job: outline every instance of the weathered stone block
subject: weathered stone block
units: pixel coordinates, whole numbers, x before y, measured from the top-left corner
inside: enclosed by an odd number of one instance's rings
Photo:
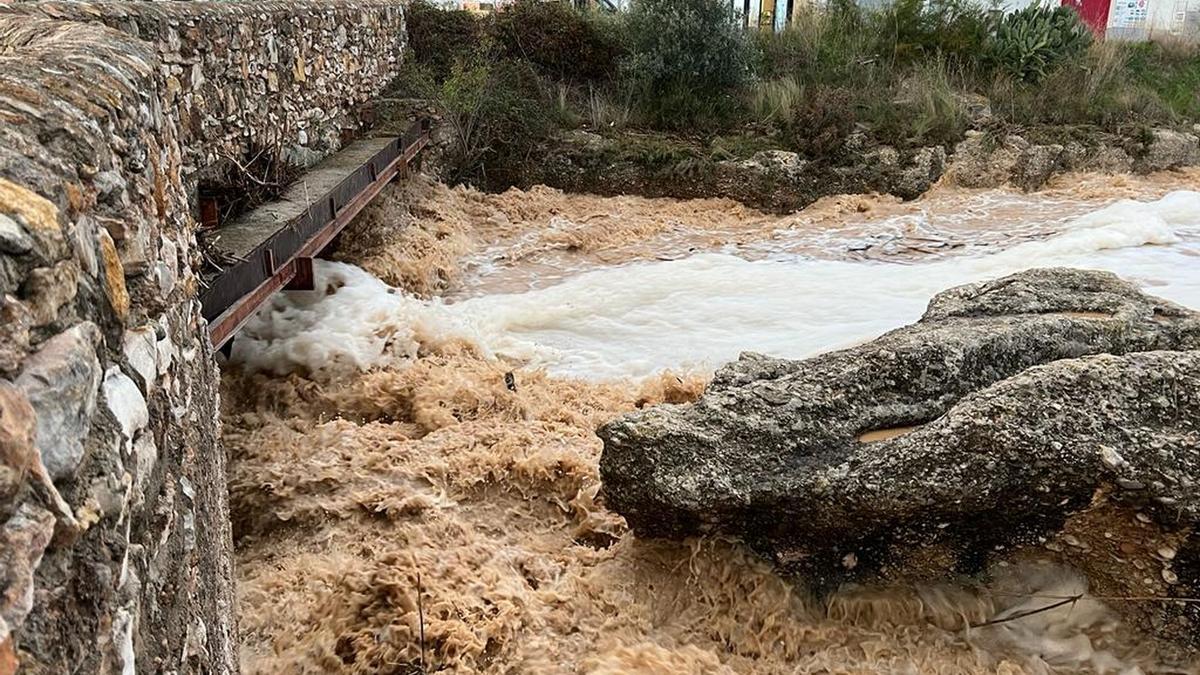
[[[935,297],[921,321],[859,346],[798,361],[746,354],[721,369],[696,404],[658,406],[611,422],[597,431],[605,445],[600,465],[608,505],[623,515],[639,535],[675,537],[704,532],[731,532],[773,550],[798,550],[817,557],[832,551],[854,551],[899,539],[960,538],[967,541],[1005,540],[1023,525],[1060,521],[1069,510],[1087,505],[1096,489],[1125,478],[1145,485],[1134,496],[1169,520],[1200,522],[1200,428],[1200,314],[1147,295],[1108,272],[1056,269],[1028,271],[998,280],[951,289]],[[1103,447],[1121,448],[1128,462],[1118,473],[1101,462]]]
[[[10,295],[2,295],[0,299],[0,374],[12,372],[18,368],[29,349],[30,343],[30,331],[33,325],[33,318],[27,307],[15,297]]]
[[[138,432],[145,428],[149,422],[149,412],[144,398],[140,392],[137,385],[115,365],[105,372],[103,390],[107,408],[116,420],[127,443],[132,442]]]
[[[44,465],[52,478],[59,480],[71,477],[83,456],[83,441],[89,433],[101,376],[101,368],[95,349],[100,339],[99,329],[88,321],[50,339],[25,363],[16,383],[31,403],[37,415],[36,443]]]
[[[36,326],[42,326],[52,323],[57,319],[61,308],[74,299],[78,288],[79,267],[75,261],[67,260],[50,267],[40,268],[32,270],[22,289]]]
[[[113,240],[107,231],[101,230],[98,237],[101,264],[102,268],[104,291],[114,315],[122,324],[129,317],[130,300],[125,281],[125,273],[123,265]]]
[[[158,355],[156,329],[154,325],[150,325],[126,331],[123,342],[123,351],[127,361],[140,378],[140,386],[143,392],[148,393],[155,383],[158,373]]]
[[[52,202],[27,188],[0,177],[0,213],[13,220],[34,241],[34,247],[49,259],[59,258],[64,239],[62,229],[58,219],[58,209]]]
[[[33,247],[33,240],[15,220],[4,214],[0,214],[0,252],[19,255],[29,252]]]
[[[0,521],[11,515],[14,499],[18,497],[33,463],[36,451],[34,444],[35,414],[24,394],[10,382],[0,379]]]
[[[34,592],[34,574],[52,537],[55,518],[50,512],[27,502],[0,529],[0,616],[10,629],[20,628],[33,606]]]

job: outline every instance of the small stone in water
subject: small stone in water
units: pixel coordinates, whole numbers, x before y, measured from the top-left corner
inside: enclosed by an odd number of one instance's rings
[[[1151,523],[1151,518],[1144,513],[1139,512],[1135,515],[1137,520],[1143,523]]]
[[[1178,577],[1176,573],[1169,569],[1162,569],[1162,577],[1165,582],[1173,585],[1178,583]]]
[[[852,552],[845,555],[842,560],[842,566],[849,570],[854,569],[857,565],[857,558],[856,553]]]
[[[1169,546],[1162,546],[1157,551],[1158,555],[1163,559],[1169,561],[1174,559],[1176,555],[1176,550]]]

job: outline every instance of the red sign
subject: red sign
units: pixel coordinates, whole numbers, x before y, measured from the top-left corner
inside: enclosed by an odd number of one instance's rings
[[[1077,11],[1084,23],[1088,25],[1097,37],[1104,37],[1108,23],[1110,8],[1110,0],[1062,0],[1062,5],[1070,7]],[[1143,6],[1146,0],[1140,0]],[[1125,0],[1115,0],[1120,3]]]

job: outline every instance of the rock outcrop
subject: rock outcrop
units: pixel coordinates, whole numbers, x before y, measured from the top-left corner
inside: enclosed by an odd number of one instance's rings
[[[1016,187],[1025,190],[1039,189],[1056,176],[1071,172],[1144,173],[1200,165],[1200,136],[1175,129],[1154,129],[1144,134],[1119,134],[1069,126],[1028,129],[1021,134],[970,129],[951,151],[943,146],[899,147],[878,144],[862,132],[851,133],[837,154],[809,157],[781,148],[735,153],[719,144],[641,135],[604,135],[583,131],[567,131],[547,141],[536,155],[540,161],[509,167],[493,175],[494,187],[541,184],[569,191],[614,195],[629,194],[683,198],[727,197],[764,211],[787,214],[828,195],[877,192],[914,200],[941,181],[970,188]],[[408,123],[412,101],[380,105],[384,119]]]
[[[1200,164],[1200,139],[1194,134],[1171,129],[1154,129],[1144,136],[1123,136],[1068,127],[1044,130],[1041,135],[1055,134],[1057,138],[1027,138],[1013,134],[995,135],[976,130],[968,131],[964,139],[956,145],[946,172],[954,183],[965,187],[984,188],[1011,185],[1027,190],[1039,189],[1055,175],[1071,172],[1148,173]]]
[[[604,442],[601,470],[607,504],[625,517],[638,535],[676,537],[699,533],[733,533],[777,557],[834,577],[866,574],[896,562],[891,552],[939,542],[955,552],[946,572],[971,571],[994,549],[1054,529],[1103,489],[1166,523],[1200,522],[1200,315],[1147,294],[1109,273],[1048,268],[952,289],[934,297],[921,321],[854,348],[795,362],[748,353],[719,371],[701,399],[692,405],[662,405],[615,420],[597,431]]]

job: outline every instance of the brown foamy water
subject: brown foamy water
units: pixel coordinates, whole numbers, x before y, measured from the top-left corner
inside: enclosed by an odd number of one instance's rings
[[[736,542],[710,538],[674,543],[637,540],[603,504],[599,494],[597,425],[638,406],[691,401],[702,391],[703,379],[666,374],[638,383],[581,381],[523,369],[514,373],[461,340],[426,334],[412,362],[320,381],[226,372],[222,398],[238,564],[242,666],[247,673],[399,673],[440,671],[469,673],[1013,673],[1151,666],[1154,655],[1099,602],[1086,600],[1034,620],[968,628],[1027,609],[1036,595],[1075,595],[1087,586],[1079,577],[1029,558],[985,587],[955,584],[843,590],[817,601],[798,579],[785,579]],[[1038,194],[941,188],[911,204],[880,197],[838,197],[791,216],[769,217],[724,200],[685,201],[569,195],[543,188],[492,196],[417,180],[392,192],[353,227],[338,255],[397,286],[422,295],[464,297],[541,287],[588,269],[734,247],[743,258],[785,252],[848,260],[879,256],[904,260],[964,254],[1050,236],[1069,219],[1123,197],[1151,198],[1198,183],[1195,171],[1147,178],[1075,177]]]
[[[1071,174],[1054,178],[1045,189],[1030,194],[1012,188],[970,189],[940,184],[919,199],[907,203],[887,195],[843,195],[825,198],[796,213],[782,216],[767,215],[728,199],[679,200],[630,196],[612,197],[567,193],[544,187],[493,194],[438,185],[422,177],[384,196],[351,229],[335,258],[355,263],[391,285],[426,295],[441,295],[452,299],[544,288],[581,272],[636,262],[680,259],[699,252],[728,253],[752,261],[787,255],[804,255],[817,259],[910,262],[954,255],[986,254],[1059,233],[1069,221],[1121,199],[1153,200],[1172,191],[1200,187],[1200,168],[1142,176]]]

